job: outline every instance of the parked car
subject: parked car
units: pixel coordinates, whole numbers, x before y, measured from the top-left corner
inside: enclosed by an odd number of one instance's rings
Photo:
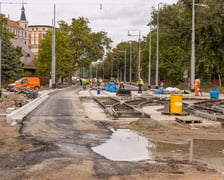
[[[17,87],[27,87],[28,89],[35,90],[39,90],[40,88],[40,81],[39,77],[26,77],[19,79],[15,81],[15,82],[8,85],[6,89],[8,90],[6,91],[12,91],[10,92],[15,91],[13,90]]]

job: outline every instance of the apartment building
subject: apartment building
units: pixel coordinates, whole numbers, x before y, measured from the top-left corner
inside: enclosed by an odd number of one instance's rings
[[[28,27],[29,31],[29,46],[31,50],[34,54],[36,57],[38,54],[39,50],[39,46],[41,41],[46,35],[47,31],[51,30],[52,28],[52,26],[44,25],[31,25]]]

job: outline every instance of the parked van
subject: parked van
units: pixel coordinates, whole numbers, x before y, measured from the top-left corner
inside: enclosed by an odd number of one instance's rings
[[[26,77],[22,78],[18,80],[13,83],[9,84],[7,88],[8,91],[15,91],[13,90],[17,87],[27,87],[29,89],[39,90],[40,88],[40,81],[39,77]]]

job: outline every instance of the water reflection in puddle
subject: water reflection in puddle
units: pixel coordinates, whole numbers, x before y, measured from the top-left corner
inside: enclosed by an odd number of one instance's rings
[[[148,159],[152,159],[152,153],[146,148],[153,145],[154,144],[149,144],[148,140],[144,137],[143,136],[139,136],[138,134],[127,129],[119,129],[113,133],[111,139],[110,139],[105,143],[99,146],[92,148],[93,150],[94,151],[102,155],[111,160],[118,161],[138,161]]]
[[[181,142],[176,144],[168,142],[148,141],[145,137],[137,135],[137,133],[127,129],[119,129],[112,134],[111,139],[107,140],[107,142],[99,146],[91,148],[93,151],[100,154],[108,159],[115,161],[130,161],[151,160],[155,160],[155,157],[162,159],[186,160],[193,161],[198,161],[207,164],[209,168],[215,169],[220,172],[224,172],[224,141],[222,140],[193,139],[189,141],[185,142]]]

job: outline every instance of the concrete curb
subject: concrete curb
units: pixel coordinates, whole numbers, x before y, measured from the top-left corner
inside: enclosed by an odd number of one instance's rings
[[[43,94],[39,97],[33,100],[27,104],[16,110],[11,113],[6,115],[6,119],[7,123],[8,123],[12,126],[18,125],[17,124],[22,122],[23,118],[27,115],[38,106],[43,102],[49,97],[48,92],[47,92]]]

